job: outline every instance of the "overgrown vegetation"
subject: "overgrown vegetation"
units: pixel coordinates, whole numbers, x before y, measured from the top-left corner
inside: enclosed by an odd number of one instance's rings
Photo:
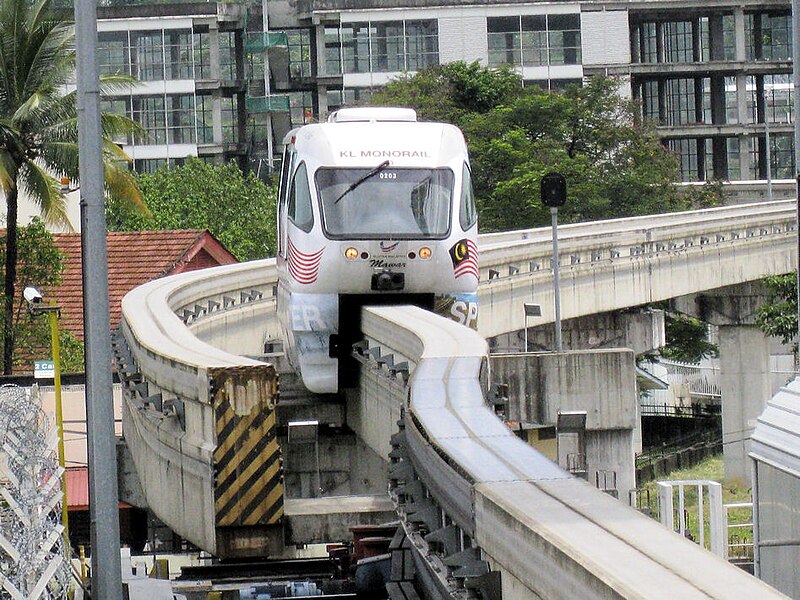
[[[797,343],[795,339],[797,335],[797,277],[795,272],[787,274],[767,277],[763,280],[769,294],[768,302],[759,307],[756,319],[756,323],[767,335],[779,338],[785,344],[792,344],[796,354],[797,352]]]
[[[489,69],[474,63],[457,62],[431,68],[393,81],[371,97],[370,103],[414,107],[420,119],[450,122],[462,128],[468,141],[481,226],[485,232],[548,225],[550,211],[540,204],[539,184],[544,173],[557,170],[567,177],[569,200],[559,213],[563,223],[666,212],[714,205],[722,201],[719,185],[681,190],[673,183],[679,179],[677,158],[661,144],[652,128],[637,121],[635,103],[617,95],[617,80],[593,76],[585,86],[570,86],[562,93],[551,93],[535,86],[523,88],[519,76],[509,69]]]
[[[110,201],[107,205],[107,227],[112,231],[162,230],[171,229],[207,229],[225,245],[240,261],[273,256],[276,248],[276,190],[259,179],[252,172],[245,176],[235,163],[211,164],[191,157],[184,165],[161,169],[152,174],[138,175],[138,183],[150,211],[150,215],[143,215],[122,202]]]
[[[60,283],[63,270],[63,256],[53,243],[53,236],[46,230],[43,222],[35,218],[30,225],[18,229],[18,265],[17,278],[19,289],[29,286],[40,288],[52,288]],[[15,297],[12,327],[16,341],[13,363],[14,369],[29,372],[33,370],[33,360],[51,360],[51,339],[48,319],[44,316],[33,317],[29,315],[27,303],[20,294]],[[83,345],[74,335],[67,331],[59,330],[59,336],[61,355],[61,369],[65,372],[79,372],[83,370]],[[5,238],[0,239],[0,256],[4,259]]]

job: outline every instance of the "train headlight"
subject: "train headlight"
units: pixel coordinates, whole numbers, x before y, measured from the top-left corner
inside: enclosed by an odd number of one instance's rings
[[[358,250],[356,248],[352,247],[348,247],[345,251],[344,253],[345,257],[349,260],[354,260],[358,258],[359,254]]]
[[[432,254],[431,248],[425,247],[420,248],[420,249],[418,254],[421,259],[426,260],[431,258]]]

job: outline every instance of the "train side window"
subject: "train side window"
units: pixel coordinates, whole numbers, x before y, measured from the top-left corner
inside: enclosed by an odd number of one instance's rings
[[[301,163],[295,172],[289,192],[288,207],[288,217],[297,227],[306,232],[310,232],[313,226],[313,221],[312,202],[306,167],[304,163]]]
[[[279,181],[279,202],[282,203],[286,201],[287,188],[289,184],[288,180],[292,161],[295,153],[290,151],[290,144],[287,144],[284,150],[282,159],[280,180]]]
[[[469,166],[465,163],[463,167],[462,187],[460,203],[459,219],[462,230],[466,231],[474,225],[477,219],[477,213],[476,206],[472,184],[472,178]]]

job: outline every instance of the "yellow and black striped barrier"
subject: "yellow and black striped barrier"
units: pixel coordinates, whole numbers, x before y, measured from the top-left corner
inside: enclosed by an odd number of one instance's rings
[[[277,438],[276,402],[278,385],[275,369],[270,365],[257,365],[208,369],[211,382],[211,397],[215,418],[216,447],[214,451],[215,485],[214,491],[217,535],[217,554],[221,556],[240,556],[263,555],[267,553],[261,546],[276,548],[278,543],[282,543],[282,519],[284,512],[284,488],[280,449]]]

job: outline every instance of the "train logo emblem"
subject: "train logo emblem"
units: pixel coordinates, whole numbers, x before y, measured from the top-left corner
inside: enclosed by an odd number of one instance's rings
[[[400,242],[394,242],[394,243],[382,241],[380,243],[380,247],[382,251],[386,253],[390,252],[394,250],[398,247],[399,243]]]
[[[287,257],[288,269],[293,278],[300,284],[311,284],[317,281],[321,261],[325,248],[321,248],[319,251],[311,253],[303,253],[295,247],[290,238],[288,241],[288,253]]]
[[[473,275],[477,280],[479,277],[479,271],[477,257],[477,245],[473,240],[467,239],[463,239],[455,243],[450,249],[449,253],[453,263],[455,279],[465,275]]]

